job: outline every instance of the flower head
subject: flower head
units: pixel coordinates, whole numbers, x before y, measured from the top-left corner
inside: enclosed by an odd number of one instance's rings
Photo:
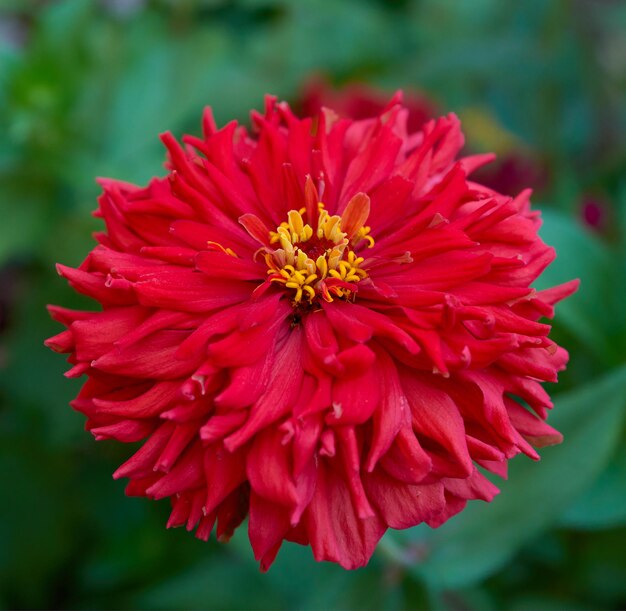
[[[247,515],[251,545],[263,568],[270,567],[284,539],[311,546],[315,557],[351,568],[365,565],[385,530],[423,523],[438,527],[473,499],[491,500],[497,490],[477,467],[504,475],[508,459],[521,452],[538,459],[534,447],[560,442],[560,435],[543,421],[552,403],[540,383],[555,380],[568,355],[548,338],[549,326],[538,320],[553,313],[553,304],[576,289],[573,283],[539,293],[530,286],[555,255],[538,237],[539,215],[529,209],[529,191],[511,199],[467,179],[470,172],[492,158],[485,155],[454,160],[464,141],[455,115],[427,122],[419,132],[407,131],[407,113],[398,94],[377,118],[353,121],[324,110],[315,120],[296,118],[287,105],[268,98],[264,114],[252,113],[252,132],[233,122],[217,130],[209,109],[205,112],[203,138],[185,137],[181,147],[169,133],[162,136],[169,153],[167,178],[155,178],[144,188],[105,179],[98,213],[107,225],[96,246],[77,270],[59,265],[59,272],[77,290],[101,303],[102,311],[89,312],[50,307],[53,316],[68,328],[46,342],[54,350],[70,353],[70,376],[88,376],[73,406],[87,416],[87,427],[96,438],[144,443],[114,474],[129,479],[127,494],[172,500],[169,526],[185,526],[206,540],[215,526],[218,539],[227,539]]]

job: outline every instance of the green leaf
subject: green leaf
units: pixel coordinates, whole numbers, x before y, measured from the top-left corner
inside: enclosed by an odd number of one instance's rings
[[[17,258],[31,255],[39,249],[50,219],[43,194],[30,184],[24,185],[19,183],[19,179],[11,180],[0,177],[0,217],[2,221],[0,225],[0,267],[12,258]]]
[[[602,242],[569,217],[553,210],[543,210],[542,217],[544,222],[540,233],[545,242],[556,249],[557,258],[536,283],[536,288],[543,289],[577,278],[582,282],[578,292],[557,306],[557,322],[565,327],[584,344],[587,349],[604,363],[616,363],[621,361],[622,357],[618,348],[610,341],[616,331],[616,324],[621,320],[620,309],[615,302],[615,280],[619,273],[617,260]]]
[[[598,478],[594,484],[564,513],[561,519],[561,524],[569,528],[591,530],[618,526],[626,524],[626,448],[621,448],[606,469]]]
[[[189,609],[210,608],[227,610],[231,609],[268,610],[285,608],[284,600],[273,591],[265,587],[263,576],[256,567],[249,566],[229,553],[216,554],[157,585],[146,589],[133,600],[133,608],[158,609]]]
[[[373,558],[367,566],[357,571],[347,571],[337,564],[329,562],[314,562],[311,547],[285,542],[271,568],[263,577],[264,586],[285,602],[282,607],[304,611],[316,611],[320,609],[341,609],[347,611],[352,609],[362,611],[384,609],[391,611],[404,608],[401,592],[394,585],[397,567],[383,564],[378,557]],[[254,559],[244,526],[237,531],[227,547],[228,553],[235,553],[241,561],[245,562],[246,568],[258,575],[258,564]]]
[[[474,583],[493,573],[512,557],[521,546],[552,524],[574,499],[594,481],[609,459],[619,439],[624,410],[626,383],[626,365],[599,380],[557,397],[555,411],[549,422],[564,434],[565,440],[561,446],[546,449],[539,464],[519,457],[511,464],[509,480],[501,484],[501,494],[490,504],[471,503],[461,514],[436,531],[422,527],[396,534],[424,556],[423,562],[413,567],[414,572],[434,588],[457,588]]]
[[[533,611],[539,609],[542,611],[571,611],[574,609],[577,611],[596,611],[597,607],[585,603],[580,601],[574,601],[560,598],[555,595],[546,594],[544,595],[522,595],[514,601],[511,607],[509,607],[510,611]]]
[[[578,591],[586,600],[593,601],[595,609],[623,609],[626,598],[626,555],[624,551],[626,547],[626,528],[620,528],[590,534],[576,533],[577,563],[575,577]]]

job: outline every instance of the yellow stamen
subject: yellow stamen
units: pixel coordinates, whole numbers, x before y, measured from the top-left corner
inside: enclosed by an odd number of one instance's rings
[[[342,218],[338,215],[331,215],[326,211],[323,202],[318,202],[318,215],[316,232],[306,220],[306,209],[290,210],[287,215],[287,221],[280,224],[275,231],[269,232],[270,244],[275,244],[280,247],[273,251],[266,251],[265,257],[268,267],[269,282],[281,284],[293,292],[292,300],[294,305],[307,301],[311,304],[317,296],[332,302],[333,297],[350,298],[354,291],[344,287],[335,285],[327,286],[323,280],[333,278],[353,285],[368,277],[367,271],[363,268],[364,258],[358,256],[353,249],[365,239],[368,247],[374,246],[374,240],[370,235],[370,226],[355,227],[352,240],[348,241],[347,234],[341,230]]]
[[[353,242],[356,246],[360,241],[365,240],[368,242],[368,248],[372,248],[374,246],[375,242],[372,236],[369,235],[372,228],[368,226],[364,226],[359,229],[354,238]]]
[[[232,257],[239,258],[237,254],[230,248],[226,248],[222,245],[216,242],[211,241],[207,241],[207,246],[208,250],[219,251]]]
[[[309,272],[307,265],[297,268],[292,265],[286,265],[281,269],[277,269],[271,261],[271,255],[268,255],[266,259],[271,267],[268,271],[272,275],[269,282],[277,282],[282,284],[287,288],[295,290],[294,302],[299,303],[302,299],[304,292],[310,302],[315,296],[315,291],[312,285],[318,278],[317,274]]]

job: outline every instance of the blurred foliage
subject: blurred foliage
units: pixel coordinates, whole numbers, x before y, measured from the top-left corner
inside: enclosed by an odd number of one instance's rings
[[[626,609],[626,457],[624,427],[626,400],[626,143],[626,3],[615,0],[527,0],[520,2],[437,0],[93,0],[0,0],[0,413],[0,608],[288,609]],[[80,382],[63,379],[63,360],[43,348],[41,340],[57,331],[43,309],[48,302],[85,306],[54,274],[54,261],[77,265],[91,246],[97,174],[141,183],[162,169],[163,151],[156,136],[163,130],[198,132],[201,107],[212,104],[219,122],[246,117],[268,91],[294,102],[313,73],[323,73],[336,87],[357,79],[388,90],[404,88],[426,91],[444,111],[453,110],[463,118],[472,150],[521,151],[541,166],[547,177],[534,199],[544,210],[543,237],[560,255],[541,281],[541,287],[580,276],[583,289],[559,308],[554,337],[571,350],[571,364],[555,394],[556,410],[550,422],[565,433],[565,444],[544,450],[539,465],[518,457],[500,496],[489,506],[477,502],[436,532],[423,527],[388,534],[369,567],[353,573],[312,561],[310,550],[287,544],[268,575],[260,575],[241,531],[228,546],[200,543],[183,531],[164,531],[168,504],[128,498],[109,474],[130,453],[126,447],[93,443],[68,405]],[[582,209],[589,198],[602,202],[599,223],[585,227]]]

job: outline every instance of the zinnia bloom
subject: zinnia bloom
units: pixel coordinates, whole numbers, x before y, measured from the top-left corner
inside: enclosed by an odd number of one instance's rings
[[[306,82],[296,106],[305,116],[317,116],[325,106],[340,116],[355,120],[368,119],[385,112],[389,104],[389,95],[364,83],[358,82],[350,83],[340,88],[335,88],[323,77],[318,76]],[[408,112],[406,122],[408,132],[415,132],[422,128],[425,122],[439,115],[438,105],[425,94],[418,91],[403,92],[403,106]]]
[[[87,416],[87,427],[96,438],[145,443],[114,474],[129,479],[127,494],[172,500],[170,526],[184,526],[206,541],[216,524],[217,539],[226,540],[247,515],[252,549],[264,570],[272,563],[284,539],[311,546],[316,560],[331,560],[351,569],[366,564],[387,527],[402,529],[424,522],[437,528],[473,499],[491,500],[498,490],[477,467],[505,475],[508,459],[521,452],[537,460],[536,447],[559,442],[562,436],[544,422],[551,401],[539,383],[555,380],[568,355],[548,338],[549,326],[537,320],[553,314],[553,304],[574,290],[574,283],[539,292],[529,287],[555,255],[537,236],[539,217],[529,206],[529,191],[511,199],[468,180],[468,175],[492,156],[455,158],[464,141],[455,115],[427,122],[419,132],[407,132],[407,112],[397,94],[379,117],[354,121],[324,111],[318,118],[298,119],[286,104],[268,98],[264,114],[252,113],[252,131],[233,122],[218,130],[208,109],[203,118],[204,137],[184,137],[181,147],[169,133],[162,136],[169,153],[167,178],[154,178],[146,188],[104,179],[98,214],[107,225],[96,246],[77,270],[59,264],[58,271],[77,290],[102,304],[99,313],[51,307],[52,316],[69,328],[46,342],[54,350],[70,353],[70,376],[88,376],[73,407]]]

